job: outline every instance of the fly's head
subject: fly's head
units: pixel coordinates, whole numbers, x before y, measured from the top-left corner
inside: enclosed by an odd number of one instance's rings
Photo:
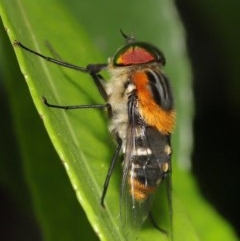
[[[139,41],[135,41],[134,37],[129,37],[129,40],[127,40],[127,44],[119,48],[112,59],[112,63],[113,67],[124,67],[131,66],[142,65],[150,63],[158,63],[164,66],[166,62],[165,58],[163,54],[159,49],[152,45],[148,43]]]

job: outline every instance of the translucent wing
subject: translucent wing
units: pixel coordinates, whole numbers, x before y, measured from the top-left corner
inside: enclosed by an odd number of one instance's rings
[[[138,111],[137,104],[137,99],[134,93],[129,97],[128,107],[129,113],[129,120],[127,133],[126,146],[123,166],[123,177],[121,191],[121,217],[123,225],[123,228],[128,240],[134,240],[136,237],[139,230],[148,216],[152,205],[153,197],[157,188],[170,169],[170,154],[169,135],[163,135],[156,129],[146,124],[142,119]]]

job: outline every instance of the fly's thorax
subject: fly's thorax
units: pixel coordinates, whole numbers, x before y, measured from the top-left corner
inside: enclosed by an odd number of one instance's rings
[[[110,131],[115,135],[116,134],[121,138],[124,144],[127,129],[128,119],[128,97],[135,91],[137,97],[139,112],[148,124],[159,127],[159,130],[165,133],[169,133],[174,124],[174,112],[171,111],[172,104],[171,97],[171,92],[169,89],[168,82],[163,73],[161,64],[154,62],[140,65],[136,65],[120,67],[114,67],[110,61],[108,68],[111,76],[109,82],[105,85],[108,96],[108,101],[112,108],[112,119],[109,126]],[[166,111],[161,108],[165,108],[166,105],[168,110]],[[159,95],[155,94],[159,92]]]
[[[123,147],[125,142],[127,129],[128,119],[128,98],[131,93],[136,89],[135,84],[131,80],[131,75],[132,69],[131,67],[127,67],[115,68],[109,67],[109,72],[110,70],[111,77],[109,81],[106,85],[106,91],[108,95],[108,102],[111,106],[112,110],[112,118],[110,122],[109,129],[112,134],[117,135],[121,138],[123,142]]]
[[[124,95],[126,98],[125,97],[126,102],[130,93],[135,89],[136,89],[136,85],[133,78],[134,75],[139,72],[146,72],[150,70],[158,72],[162,72],[162,66],[158,63],[151,63],[139,65],[135,65],[122,67],[114,67],[111,62],[110,62],[108,66],[108,70],[110,74],[111,78],[110,78],[109,82],[107,82],[105,87],[107,93],[110,98],[116,98],[117,101],[121,101]]]
[[[156,127],[161,133],[166,134],[170,134],[174,128],[175,120],[175,112],[173,106],[173,102],[172,93],[169,82],[167,78],[163,72],[160,65],[154,63],[141,70],[135,72],[132,76],[132,81],[136,87],[136,91],[137,95],[139,112],[141,116],[148,125]]]

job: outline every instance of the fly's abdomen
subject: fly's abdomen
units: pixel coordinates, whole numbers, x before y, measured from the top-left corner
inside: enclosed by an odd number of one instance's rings
[[[131,162],[128,175],[128,179],[129,193],[135,200],[140,202],[146,200],[156,189],[170,170],[170,161],[171,149],[169,141],[169,136],[161,134],[158,130],[152,127],[147,126],[144,132],[145,132],[145,136],[136,137],[135,144],[135,151],[132,153]]]

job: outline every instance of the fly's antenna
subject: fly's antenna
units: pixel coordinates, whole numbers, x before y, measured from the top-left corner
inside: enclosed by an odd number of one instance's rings
[[[120,32],[122,36],[123,36],[127,43],[131,43],[135,42],[135,38],[133,34],[129,35],[125,34],[121,28],[120,31]]]

